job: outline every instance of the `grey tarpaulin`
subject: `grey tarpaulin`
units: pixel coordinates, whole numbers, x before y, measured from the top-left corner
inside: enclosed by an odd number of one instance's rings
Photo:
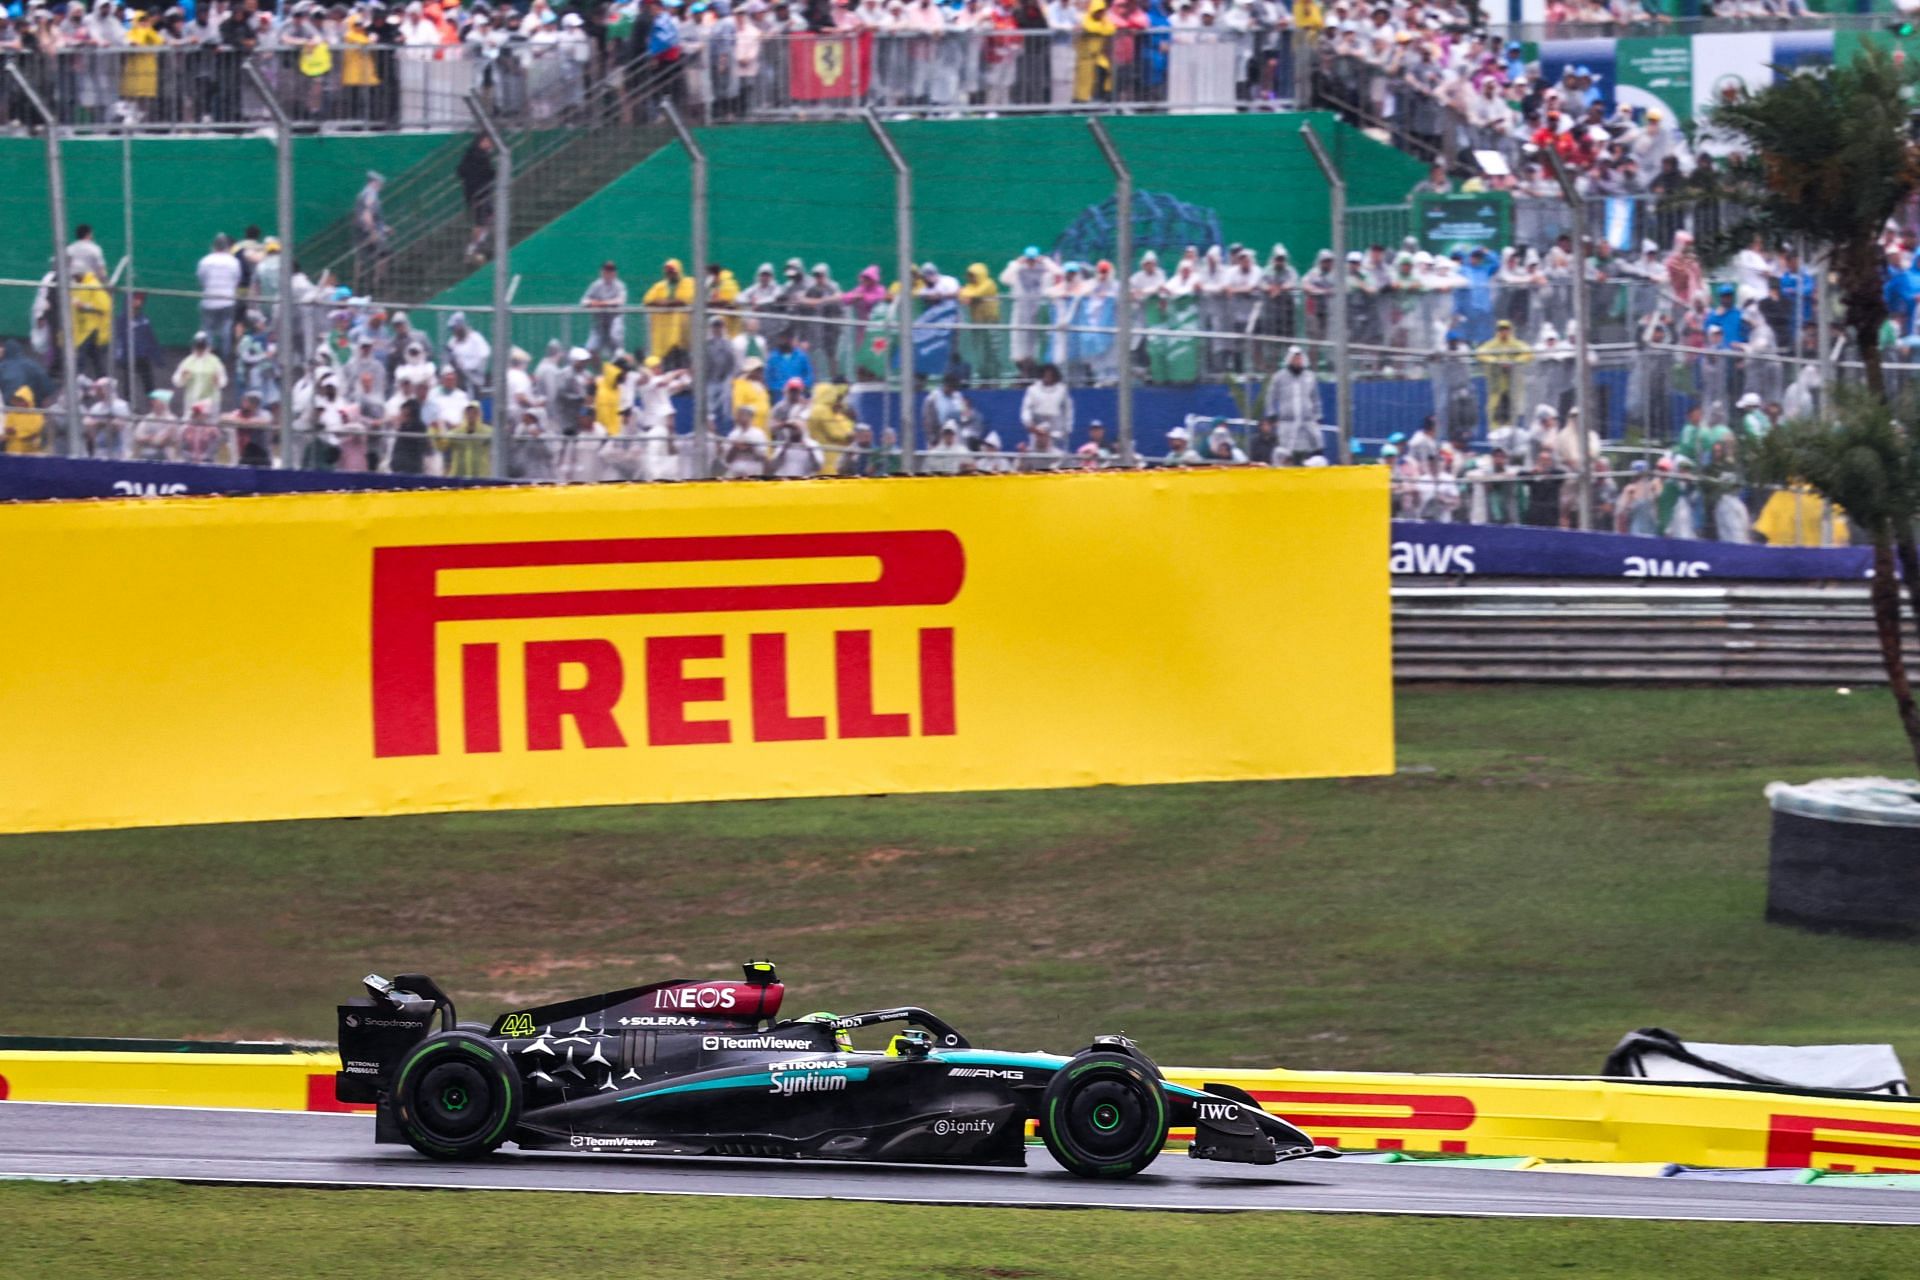
[[[1863,1091],[1902,1095],[1908,1093],[1904,1070],[1891,1044],[1861,1044],[1798,1046],[1725,1044],[1682,1041],[1676,1034],[1660,1028],[1643,1028],[1627,1034],[1611,1052],[1602,1068],[1602,1075],[1651,1079],[1663,1082],[1725,1082]]]
[[[1764,789],[1774,811],[1822,820],[1912,828],[1920,834],[1920,783],[1877,777],[1824,779],[1804,784],[1771,783]]]

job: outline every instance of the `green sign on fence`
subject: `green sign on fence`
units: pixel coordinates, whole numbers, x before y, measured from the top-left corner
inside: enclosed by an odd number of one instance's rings
[[[1478,194],[1446,195],[1419,194],[1414,201],[1416,231],[1421,247],[1436,254],[1449,254],[1456,250],[1468,251],[1481,246],[1497,256],[1500,249],[1511,242],[1512,213],[1510,196],[1502,191]]]

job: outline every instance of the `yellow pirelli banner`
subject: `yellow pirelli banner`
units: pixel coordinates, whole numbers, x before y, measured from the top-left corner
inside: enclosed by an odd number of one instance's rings
[[[1372,774],[1392,769],[1386,478],[1379,469],[1247,470],[769,484],[539,488],[40,504],[0,508],[15,656],[0,676],[0,829],[17,831],[494,808]]]

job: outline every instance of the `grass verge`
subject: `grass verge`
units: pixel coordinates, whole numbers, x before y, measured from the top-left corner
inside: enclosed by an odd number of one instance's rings
[[[848,1276],[1057,1280],[1204,1275],[1212,1280],[1470,1275],[1490,1280],[1548,1275],[1633,1278],[1663,1274],[1738,1276],[1746,1280],[1832,1274],[1867,1280],[1911,1275],[1911,1234],[1896,1228],[1562,1220],[1489,1220],[1272,1214],[1188,1215],[1150,1212],[1022,1210],[496,1192],[367,1192],[189,1187],[163,1183],[44,1185],[0,1184],[0,1224],[7,1225],[7,1266],[38,1280],[85,1280],[142,1275],[191,1275],[203,1280],[262,1276],[645,1275],[656,1280],[695,1280],[732,1275],[802,1280],[843,1280]]]
[[[332,1037],[332,1006],[367,970],[433,972],[472,1015],[664,976],[725,976],[746,956],[774,955],[790,985],[789,1012],[926,1003],[989,1046],[1070,1050],[1097,1031],[1127,1030],[1164,1062],[1345,1068],[1590,1072],[1623,1030],[1658,1023],[1706,1040],[1890,1041],[1920,1058],[1920,1001],[1910,945],[1815,936],[1764,924],[1768,780],[1901,771],[1901,742],[1883,693],[1801,690],[1471,688],[1403,690],[1399,700],[1400,775],[1381,779],[606,808],[0,838],[0,1033]]]

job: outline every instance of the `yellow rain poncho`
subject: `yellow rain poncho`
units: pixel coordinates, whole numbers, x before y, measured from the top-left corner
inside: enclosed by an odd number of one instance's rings
[[[642,299],[643,306],[648,308],[649,339],[648,353],[665,361],[673,350],[687,351],[689,310],[694,299],[694,283],[684,272],[678,259],[672,259],[666,264],[675,278],[672,283],[664,276],[650,287]]]
[[[1075,102],[1088,102],[1104,94],[1111,67],[1110,52],[1116,25],[1109,15],[1107,0],[1090,0],[1087,11],[1074,35],[1075,67],[1073,98]]]
[[[849,388],[841,384],[822,384],[816,387],[807,419],[807,429],[810,439],[828,451],[826,470],[830,473],[838,473],[845,453],[840,452],[853,438],[855,422],[845,403]]]
[[[90,339],[105,347],[111,344],[112,299],[110,295],[93,273],[87,271],[72,289],[72,304],[74,312],[74,340],[76,349],[84,348]]]
[[[974,324],[998,324],[1001,316],[998,286],[983,263],[973,263],[967,269],[966,280],[959,292],[959,297],[966,309],[968,321]]]

